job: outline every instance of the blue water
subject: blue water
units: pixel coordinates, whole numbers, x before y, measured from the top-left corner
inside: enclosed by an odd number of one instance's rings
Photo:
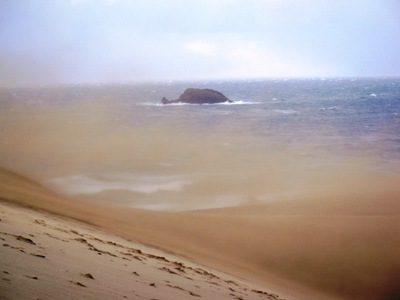
[[[152,91],[141,97],[135,95],[137,91],[132,86],[132,95],[126,94],[127,101],[150,106],[143,118],[168,118],[170,114],[178,115],[197,130],[201,129],[206,133],[218,126],[232,126],[242,128],[241,134],[255,137],[254,143],[279,144],[287,147],[299,143],[310,143],[317,148],[341,151],[374,149],[381,158],[391,160],[400,158],[400,79],[337,79],[240,81],[204,82],[160,84],[148,87]],[[153,106],[165,95],[171,98],[177,97],[188,86],[204,87],[217,89],[237,103],[233,105],[226,104],[219,105]]]

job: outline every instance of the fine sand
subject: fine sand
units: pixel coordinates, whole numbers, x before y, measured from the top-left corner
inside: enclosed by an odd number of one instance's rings
[[[167,253],[102,232],[95,228],[73,221],[0,202],[0,214],[1,222],[0,239],[2,243],[1,254],[0,273],[0,299],[189,299],[193,298],[212,299],[284,299],[276,294],[266,291],[227,274],[215,271]]]
[[[375,193],[371,190],[360,199],[359,195],[345,199],[311,199],[288,202],[189,212],[152,212],[94,204],[83,199],[67,199],[20,175],[1,168],[0,173],[0,278],[0,299],[189,299],[193,298],[212,299],[399,299],[400,257],[400,194],[392,182]]]

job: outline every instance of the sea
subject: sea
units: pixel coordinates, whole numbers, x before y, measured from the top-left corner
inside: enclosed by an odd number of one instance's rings
[[[44,185],[69,197],[86,199],[104,204],[153,210],[183,211],[282,201],[297,197],[305,197],[311,193],[324,194],[333,190],[356,191],[387,177],[397,176],[400,170],[400,78],[314,78],[310,79],[287,79],[172,81],[120,84],[75,85],[21,88],[1,88],[0,93],[0,165],[36,179]],[[207,105],[176,104],[160,105],[161,98],[176,99],[188,87],[216,89],[235,102]]]

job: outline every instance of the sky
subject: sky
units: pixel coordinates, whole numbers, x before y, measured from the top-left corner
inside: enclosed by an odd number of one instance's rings
[[[142,81],[212,79],[371,76],[400,76],[400,1],[396,0],[0,0],[0,86],[9,86],[69,84],[127,83]]]

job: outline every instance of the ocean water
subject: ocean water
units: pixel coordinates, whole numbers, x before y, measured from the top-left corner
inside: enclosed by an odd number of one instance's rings
[[[381,176],[392,176],[398,172],[400,164],[400,78],[328,78],[324,79],[296,79],[177,82],[159,82],[123,85],[75,86],[3,89],[0,93],[0,136],[2,140],[0,151],[0,165],[13,169],[38,179],[50,188],[73,197],[82,197],[103,203],[155,210],[188,210],[277,201],[307,195],[311,192],[326,193],[336,190],[362,189],[373,181],[377,183]],[[159,105],[161,98],[175,99],[188,87],[217,89],[236,103],[210,105]]]

